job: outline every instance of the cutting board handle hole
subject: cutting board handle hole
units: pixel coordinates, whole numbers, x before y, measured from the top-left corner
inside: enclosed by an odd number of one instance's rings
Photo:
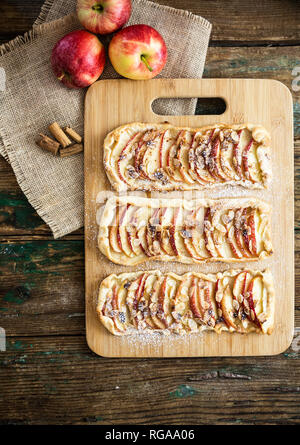
[[[192,111],[188,110],[193,110],[196,105],[195,115],[220,115],[225,112],[227,107],[224,99],[219,97],[202,97],[200,98],[156,98],[151,104],[152,111],[156,114],[161,116],[166,115],[193,115]],[[182,111],[178,112],[178,108],[188,111],[183,114]]]

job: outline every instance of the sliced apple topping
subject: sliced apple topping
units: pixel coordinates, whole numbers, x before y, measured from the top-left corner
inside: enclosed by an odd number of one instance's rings
[[[124,312],[120,312],[120,302],[118,296],[119,298],[119,291],[116,285],[114,285],[112,289],[112,294],[111,298],[110,305],[109,305],[111,309],[108,315],[111,317],[116,329],[120,332],[120,333],[125,332],[126,328],[125,321],[126,321]],[[108,309],[108,305],[107,304],[106,309]]]
[[[257,256],[257,247],[256,228],[256,222],[255,218],[256,214],[256,211],[252,211],[248,219],[248,225],[250,233],[249,248],[250,252],[251,250],[252,255]]]
[[[208,326],[213,328],[215,326],[217,317],[216,304],[214,297],[214,291],[212,282],[201,279],[198,286],[199,300],[203,313],[203,323]]]
[[[127,184],[128,184],[126,177],[127,176],[125,172],[128,172],[128,166],[130,166],[127,161],[131,160],[132,156],[132,150],[136,150],[134,145],[142,136],[140,132],[135,132],[129,139],[125,145],[122,149],[118,157],[117,164],[117,169],[120,179]]]
[[[243,177],[242,168],[242,150],[240,145],[240,141],[242,132],[242,130],[239,130],[237,134],[238,136],[237,140],[234,141],[233,152],[233,164],[235,168],[237,174],[240,179]]]
[[[224,172],[221,166],[220,156],[221,152],[220,147],[220,141],[219,137],[216,137],[212,142],[212,147],[210,153],[210,158],[211,162],[207,163],[211,174],[222,181],[226,181],[230,179]]]
[[[159,307],[159,299],[161,296],[161,289],[165,278],[161,278],[163,279],[157,280],[154,284],[153,289],[150,295],[149,305],[150,313],[152,321],[157,329],[164,329],[168,326]]]
[[[212,261],[253,260],[271,255],[273,251],[271,240],[268,207],[259,201],[252,201],[243,207],[243,199],[239,200],[240,207],[235,208],[229,204],[239,204],[234,200],[228,200],[224,203],[216,201],[177,201],[162,199],[161,201],[127,196],[112,200],[108,204],[109,210],[104,210],[100,223],[99,238],[99,249],[111,260],[120,264],[137,264],[148,259],[155,259],[164,261],[172,259],[177,261],[186,263]],[[112,221],[110,214],[116,215]]]
[[[228,283],[226,286],[225,284],[225,288],[223,291],[222,298],[220,302],[220,306],[222,313],[222,317],[224,320],[228,328],[231,330],[231,329],[239,331],[240,329],[238,324],[237,311],[237,305],[232,293],[232,289],[230,287]]]
[[[239,137],[237,132],[231,132],[228,130],[221,130],[219,134],[220,144],[221,142],[220,149],[220,164],[222,169],[224,173],[228,178],[228,180],[237,181],[240,179],[235,170],[233,162],[233,156],[234,146],[239,142]]]
[[[177,152],[177,159],[179,163],[179,171],[182,177],[183,182],[191,185],[195,184],[195,181],[189,171],[189,153],[193,146],[196,133],[192,134],[186,131],[185,132],[185,136],[182,140],[180,144],[179,148]]]
[[[124,273],[118,276],[112,275],[106,278],[100,286],[97,310],[101,321],[111,332],[117,335],[122,335],[131,330],[156,330],[180,334],[202,331],[208,329],[218,332],[226,331],[243,333],[254,332],[271,333],[273,325],[274,303],[274,294],[272,280],[269,270],[262,272],[247,270],[233,270],[207,276],[202,274],[189,272],[182,276],[171,273],[164,274],[157,270],[144,272]]]
[[[179,169],[181,167],[181,163],[178,159],[177,154],[180,149],[181,145],[182,144],[185,131],[181,130],[178,134],[174,142],[170,147],[168,151],[168,153],[166,161],[166,165],[165,169],[168,176],[176,182],[181,182],[182,178],[180,174]]]
[[[263,310],[262,306],[263,302],[263,294],[262,296],[263,286],[262,281],[260,276],[255,276],[257,277],[252,278],[251,282],[250,282],[246,292],[245,293],[245,298],[248,303],[249,307],[249,312],[248,316],[251,321],[261,328],[261,322],[258,316]]]
[[[242,256],[247,258],[251,257],[251,255],[249,251],[248,252],[249,242],[245,242],[246,236],[246,230],[245,226],[246,222],[246,218],[245,214],[247,211],[247,209],[237,209],[235,212],[234,223],[233,221],[234,227],[234,235],[236,243],[236,244]],[[244,231],[245,236],[243,236],[243,231]]]
[[[211,257],[217,257],[218,255],[212,237],[213,227],[211,223],[211,209],[207,208],[205,212],[204,219],[204,226],[203,231],[205,243],[205,246],[208,252]]]
[[[104,143],[104,164],[109,178],[116,189],[121,190],[128,188],[134,190],[186,190],[199,189],[225,183],[236,184],[246,187],[263,188],[269,182],[271,169],[269,151],[270,138],[265,129],[251,125],[215,125],[210,128],[196,129],[178,128],[163,124],[130,124],[114,131],[108,135]]]

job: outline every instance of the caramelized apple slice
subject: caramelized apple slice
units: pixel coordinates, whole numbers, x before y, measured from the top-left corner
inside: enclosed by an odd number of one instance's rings
[[[150,296],[149,305],[150,312],[152,321],[157,329],[164,329],[168,326],[166,326],[166,322],[158,316],[159,315],[159,309],[158,300],[161,292],[161,288],[163,284],[164,280],[164,278],[158,280],[154,283],[153,290]]]
[[[157,327],[154,323],[151,316],[149,307],[152,293],[154,284],[158,278],[156,274],[149,274],[145,281],[143,292],[138,305],[140,323],[141,327],[146,327],[150,329],[157,329]]]
[[[117,287],[115,284],[112,290],[112,298],[111,302],[113,314],[112,318],[115,326],[118,331],[123,333],[126,329],[124,325],[121,321],[119,317],[119,303],[118,296]]]
[[[141,151],[139,162],[139,169],[142,175],[146,179],[151,180],[154,172],[159,168],[159,150],[161,138],[161,135],[158,131],[154,137],[149,141],[145,141],[146,149]]]
[[[204,258],[203,257],[198,255],[194,246],[194,243],[192,242],[193,236],[193,229],[191,230],[187,229],[189,228],[185,228],[180,231],[180,235],[182,236],[184,243],[184,245],[188,255],[192,257],[194,259],[198,261],[200,261]]]
[[[209,180],[205,180],[202,176],[201,178],[200,166],[202,165],[203,169],[205,166],[204,161],[202,157],[200,159],[196,157],[196,148],[191,147],[188,153],[189,174],[193,179],[196,182],[202,184],[200,185],[205,185],[210,182]],[[215,181],[211,178],[211,182]],[[202,155],[197,155],[200,156]]]
[[[177,152],[177,156],[176,159],[178,160],[179,164],[179,171],[182,177],[183,182],[187,184],[191,184],[192,185],[196,183],[189,173],[189,152],[193,145],[194,140],[195,136],[195,133],[191,134],[190,133],[186,131],[184,139],[181,141]]]
[[[119,229],[120,220],[122,220],[127,210],[127,206],[123,206],[122,208],[118,207],[116,209],[115,220],[112,221],[112,225],[109,228],[109,242],[112,249],[116,252],[120,253],[124,252],[122,247],[122,243],[120,233],[120,227]]]
[[[246,300],[248,301],[250,312],[248,316],[249,320],[253,322],[255,324],[261,329],[261,324],[258,318],[256,311],[255,303],[254,301],[258,302],[262,298],[261,293],[262,292],[261,277],[258,276],[253,278],[250,282],[246,292],[245,295]]]
[[[241,272],[235,277],[233,287],[233,294],[240,304],[242,304],[244,294],[250,280],[250,276],[249,272],[245,271]]]
[[[127,165],[126,164],[126,162],[121,162],[126,159],[130,153],[134,144],[141,138],[142,134],[141,132],[135,132],[130,138],[127,143],[121,151],[117,161],[117,168],[118,174],[121,180],[125,183],[129,185],[128,180],[125,178],[124,169],[122,165],[123,164]]]
[[[229,285],[227,285],[223,293],[223,297],[220,304],[220,307],[222,311],[222,315],[228,328],[232,328],[235,330],[239,330],[237,323],[237,314],[236,310],[233,305],[233,295],[232,293]]]
[[[218,257],[222,258],[224,256],[222,250],[223,250],[225,238],[223,233],[221,233],[215,229],[212,233],[212,240],[214,244]]]
[[[242,162],[244,170],[244,175],[249,181],[250,177],[249,170],[249,166],[248,157],[250,149],[253,148],[253,139],[250,140],[250,141],[244,149],[243,151],[242,158]]]
[[[210,140],[214,132],[214,130],[209,137],[208,141],[204,142],[200,139],[194,151],[194,158],[195,170],[197,175],[201,182],[206,183],[212,183],[216,182],[216,176],[210,172],[211,168],[211,161],[210,154],[211,148],[209,148]]]
[[[234,224],[233,226],[232,224],[227,233],[227,239],[229,244],[232,251],[233,256],[238,259],[244,258],[238,247],[236,241],[235,235],[235,231]]]
[[[177,220],[180,210],[180,208],[178,207],[173,209],[173,221],[171,226],[169,230],[170,236],[170,243],[173,250],[175,256],[178,256],[179,254],[177,249],[175,236]]]
[[[204,220],[203,237],[204,235],[205,246],[207,250],[211,257],[217,257],[218,255],[216,251],[214,243],[212,237],[212,229],[211,220],[210,222],[211,215],[210,208],[208,207],[205,212]]]
[[[244,244],[244,241],[246,234],[243,238],[242,228],[245,224],[246,221],[245,212],[246,209],[237,209],[236,211],[235,209],[234,226],[234,233],[236,244],[243,257],[250,258],[248,257],[251,257],[250,251],[248,254],[248,243]]]
[[[203,315],[203,323],[211,327],[215,327],[217,316],[216,309],[217,311],[214,295],[213,283],[206,281],[200,279],[198,283],[199,306],[200,310]]]
[[[235,279],[233,287],[233,294],[240,306],[239,313],[241,317],[242,323],[244,318],[250,314],[249,309],[247,302],[245,302],[245,297],[246,291],[251,280],[251,276],[249,272],[245,271],[238,274]]]
[[[168,277],[166,276],[163,281],[161,286],[158,298],[158,314],[160,319],[166,328],[169,326],[168,318],[167,316],[169,312],[169,306],[167,286],[168,284]]]
[[[120,248],[118,243],[117,240],[117,236],[118,228],[114,225],[113,225],[109,227],[109,242],[112,249],[114,251],[118,253],[122,253],[122,249]]]
[[[250,230],[250,235],[249,248],[250,252],[255,256],[257,256],[258,255],[257,250],[256,234],[255,217],[255,211],[252,211],[250,217],[249,215],[248,221],[247,223]]]
[[[146,227],[142,227],[137,231],[137,235],[140,243],[140,246],[143,252],[146,256],[150,257],[152,256],[148,249],[147,236],[147,231]]]
[[[140,175],[141,171],[140,172],[141,159],[144,152],[147,148],[147,142],[151,140],[151,136],[156,132],[153,130],[146,130],[143,134],[138,143],[135,147],[134,158],[134,167],[136,172]]]
[[[193,228],[191,229],[192,235],[191,242],[194,249],[197,257],[202,258],[206,258],[207,256],[207,250],[205,246],[205,242],[203,234],[202,222],[204,219],[205,209],[202,207],[199,208],[194,210],[193,209],[191,217],[192,223]]]
[[[189,301],[190,307],[194,317],[197,319],[202,320],[203,315],[198,305],[199,305],[198,292],[198,279],[196,279],[193,275],[191,285],[189,292]]]
[[[167,211],[167,207],[163,207],[165,208],[160,208],[159,211],[158,218],[159,222],[156,233],[156,239],[158,242],[160,246],[161,252],[162,254],[166,254],[171,256],[173,255],[173,251],[169,244],[169,234],[168,230],[163,227],[164,223],[164,218]]]
[[[256,149],[257,145],[254,141],[252,138],[245,148],[243,152],[243,160],[244,174],[247,179],[254,183],[260,182],[261,178],[260,177],[260,168],[256,153]]]
[[[139,239],[137,229],[132,226],[127,228],[127,233],[128,245],[129,243],[131,249],[134,254],[134,255],[138,256],[144,253],[142,249],[140,240]]]
[[[143,273],[140,277],[138,283],[137,288],[135,292],[132,308],[132,312],[135,325],[138,326],[139,322],[139,319],[142,319],[142,316],[138,318],[137,314],[140,310],[139,305],[141,299],[144,293],[145,284],[147,277],[148,279],[148,275],[147,273]]]
[[[117,212],[117,242],[119,247],[126,256],[132,256],[132,251],[129,243],[128,242],[127,232],[126,227],[126,216],[128,212],[130,205],[128,204],[122,208],[119,208],[119,212]]]
[[[224,132],[220,132],[220,135],[219,135],[221,143],[220,148],[220,165],[224,173],[228,178],[228,179],[233,181],[238,180],[239,180],[239,178],[235,171],[232,160],[233,159],[233,155],[234,139],[233,141],[231,134],[228,139],[224,136]],[[238,134],[234,132],[234,134],[236,134],[237,135]]]
[[[240,179],[244,178],[243,177],[242,166],[242,150],[240,146],[241,138],[241,137],[243,130],[239,130],[237,134],[238,134],[239,139],[237,143],[234,144],[233,151],[233,159],[232,161],[237,174]]]
[[[164,165],[164,152],[163,154],[164,141],[167,131],[168,130],[166,130],[162,132],[160,141],[159,152],[159,158],[160,162],[159,166],[161,170],[162,169]]]
[[[180,130],[173,144],[169,147],[168,152],[166,159],[166,168],[165,168],[168,175],[176,182],[181,182],[182,180],[181,176],[178,170],[180,164],[177,158],[177,152],[179,148],[182,138],[184,134],[184,130]]]
[[[212,144],[212,148],[210,152],[210,160],[209,165],[208,163],[210,173],[217,178],[222,181],[222,182],[227,181],[230,179],[223,171],[221,167],[220,158],[220,141],[218,137],[218,136],[213,140]]]

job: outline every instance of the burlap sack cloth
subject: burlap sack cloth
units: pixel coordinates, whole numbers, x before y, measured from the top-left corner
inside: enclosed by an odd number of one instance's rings
[[[0,93],[1,106],[0,125],[0,153],[10,162],[20,186],[31,204],[52,230],[56,239],[83,226],[83,154],[61,159],[45,152],[35,145],[35,138],[41,132],[47,132],[48,125],[57,120],[62,126],[69,125],[82,135],[83,131],[83,101],[86,90],[70,90],[61,85],[54,76],[49,62],[51,51],[56,41],[72,30],[82,28],[74,13],[76,0],[54,0],[46,2],[32,31],[0,47],[0,65],[6,72],[6,89]],[[165,39],[168,49],[168,61],[160,77],[171,78],[191,77],[196,78],[202,76],[211,27],[209,22],[186,11],[178,10],[143,0],[133,0],[133,10],[129,24],[145,23],[156,28]],[[160,103],[155,110],[159,114],[193,114],[195,107],[195,100],[186,100],[170,104]],[[101,78],[109,78],[118,77],[108,62]]]

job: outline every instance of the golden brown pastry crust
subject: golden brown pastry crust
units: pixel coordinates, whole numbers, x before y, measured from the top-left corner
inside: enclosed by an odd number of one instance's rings
[[[103,325],[114,335],[127,335],[140,331],[159,331],[165,334],[173,333],[183,335],[209,330],[219,333],[223,331],[231,332],[248,333],[252,332],[268,334],[272,333],[274,322],[274,292],[272,275],[269,270],[262,271],[248,270],[231,270],[220,273],[207,275],[200,273],[190,272],[180,276],[173,273],[162,274],[159,270],[154,271],[125,273],[118,275],[110,275],[102,281],[99,290],[97,305],[97,314]]]
[[[270,146],[270,135],[264,127],[251,124],[234,124],[230,125],[218,124],[198,128],[180,127],[174,127],[168,124],[141,123],[135,122],[118,127],[107,135],[104,142],[104,166],[108,177],[114,189],[118,191],[129,190],[160,191],[183,190],[200,190],[206,188],[211,188],[226,184],[239,185],[249,189],[266,187],[271,177]]]
[[[219,261],[228,262],[253,261],[267,257],[273,254],[270,231],[270,206],[256,198],[220,199],[213,200],[205,199],[199,199],[191,201],[180,199],[153,199],[136,196],[112,197],[106,203],[99,225],[98,246],[102,253],[115,263],[126,265],[136,265],[148,260],[175,261],[188,264]]]

